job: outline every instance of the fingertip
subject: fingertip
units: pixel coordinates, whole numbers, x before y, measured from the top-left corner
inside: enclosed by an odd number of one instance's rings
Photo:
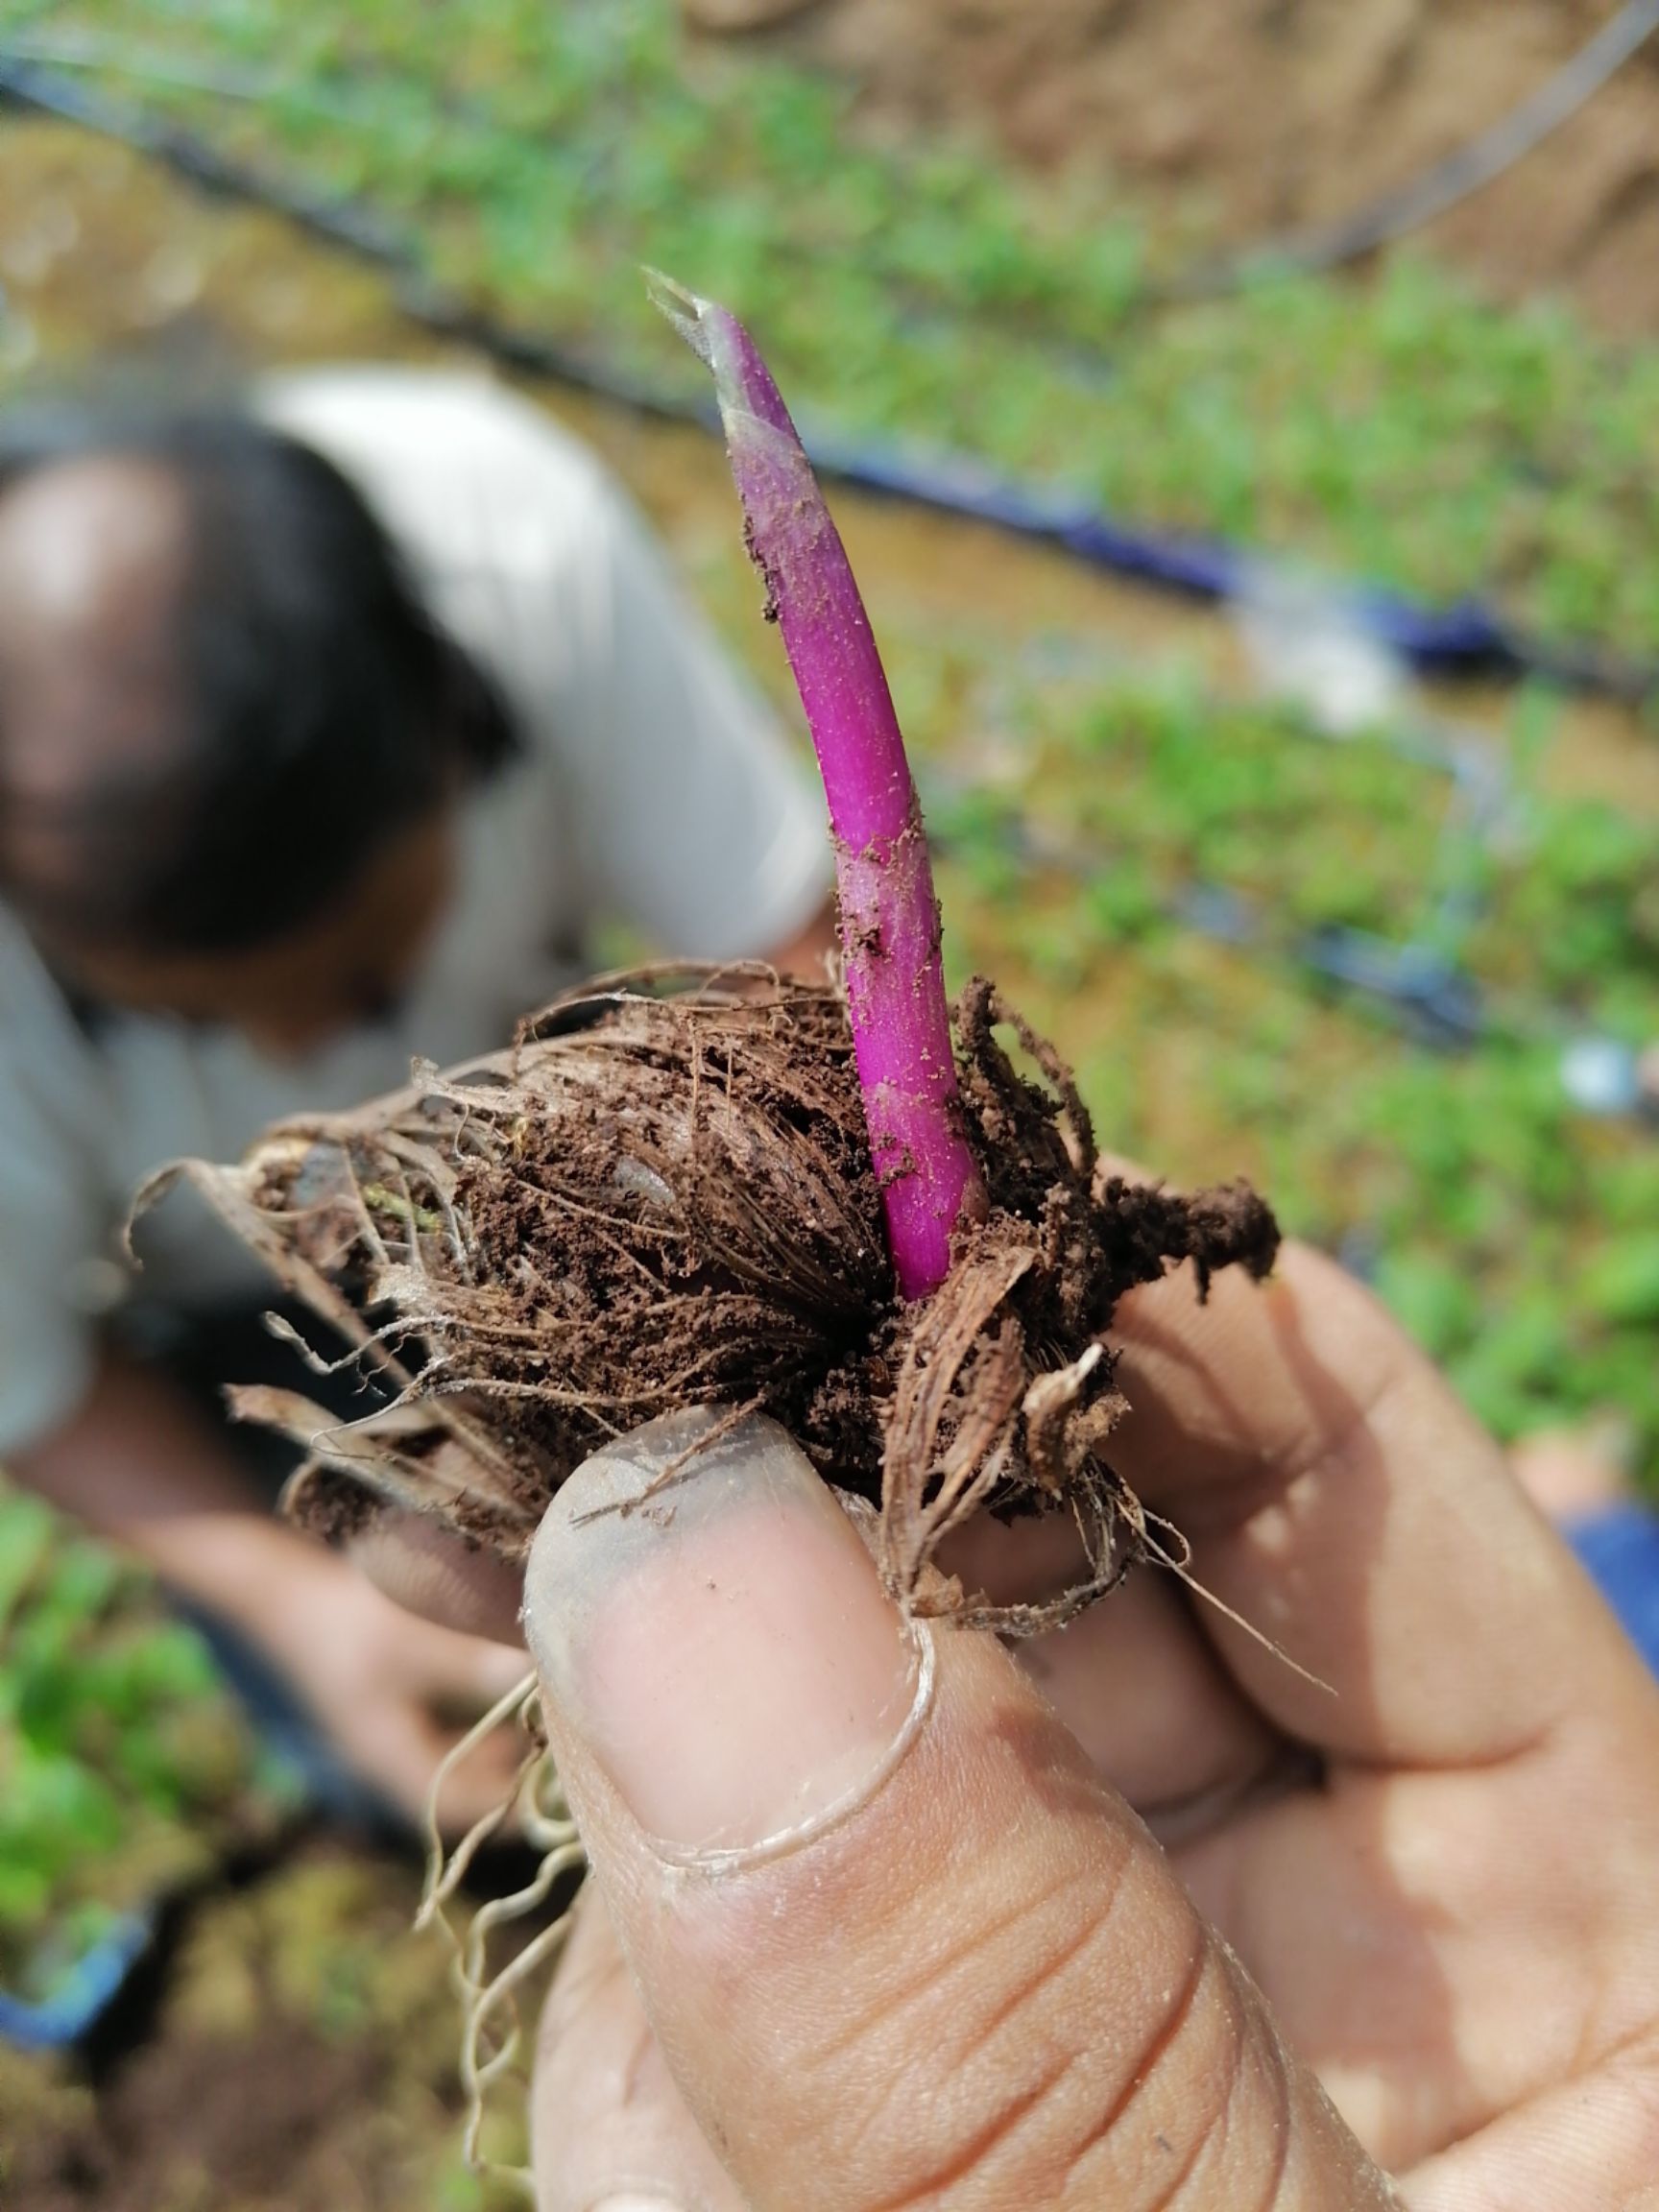
[[[1129,1405],[1109,1448],[1114,1465],[1159,1504],[1199,1503],[1215,1487],[1258,1476],[1270,1488],[1330,1438],[1361,1426],[1367,1408],[1405,1369],[1420,1370],[1423,1383],[1444,1390],[1425,1358],[1380,1301],[1339,1263],[1306,1244],[1287,1239],[1271,1275],[1260,1283],[1235,1269],[1216,1274],[1202,1300],[1190,1268],[1127,1293],[1114,1316],[1112,1335],[1119,1359],[1117,1380]],[[1246,1509],[1252,1499],[1240,1491],[1233,1504]]]
[[[540,2212],[741,2212],[741,2200],[687,2108],[651,2032],[635,1981],[622,1960],[601,1898],[590,1885],[574,1908],[574,1923],[543,2013],[539,2038],[532,2108],[532,2134]]]
[[[522,1569],[422,1515],[387,1506],[345,1542],[346,1553],[370,1582],[404,1609],[437,1624],[519,1650],[524,1645],[518,1618],[522,1592]]]
[[[555,1730],[591,1755],[661,1855],[700,1860],[761,1850],[826,1816],[871,1783],[902,1736],[917,1697],[918,1653],[882,1592],[867,1551],[817,1471],[775,1422],[696,1409],[650,1424],[593,1457],[573,1475],[542,1523],[527,1567],[525,1619]]]

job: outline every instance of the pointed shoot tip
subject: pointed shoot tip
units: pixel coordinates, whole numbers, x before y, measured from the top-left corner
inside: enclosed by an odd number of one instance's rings
[[[706,364],[711,366],[709,336],[706,321],[711,311],[711,303],[655,268],[645,264],[643,272],[647,293],[652,302]]]

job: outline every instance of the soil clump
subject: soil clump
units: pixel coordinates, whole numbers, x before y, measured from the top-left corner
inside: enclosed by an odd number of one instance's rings
[[[432,1515],[511,1558],[521,1556],[557,1485],[594,1448],[644,1421],[699,1402],[770,1413],[793,1432],[827,1476],[879,1509],[878,1561],[890,1592],[915,1612],[949,1612],[1015,1631],[1046,1626],[1110,1587],[1149,1544],[1146,1518],[1111,1468],[1104,1445],[1123,1407],[1105,1334],[1121,1294],[1190,1260],[1202,1293],[1214,1269],[1235,1263],[1264,1276],[1279,1244],[1271,1212],[1242,1184],[1188,1196],[1128,1181],[1102,1161],[1070,1070],[980,982],[968,987],[953,1014],[965,1126],[990,1195],[989,1219],[957,1231],[950,1276],[925,1305],[905,1306],[891,1276],[844,1005],[837,992],[749,972],[740,997],[727,970],[658,998],[615,979],[563,1000],[526,1025],[515,1049],[445,1075],[424,1068],[410,1090],[354,1112],[280,1125],[237,1168],[180,1167],[314,1310],[343,1331],[390,1395],[347,1427],[292,1392],[239,1391],[236,1410],[298,1436],[311,1455],[289,1489],[296,1516],[336,1537],[384,1501]],[[1063,1508],[1074,1515],[1089,1563],[1085,1581],[1044,1610],[991,1610],[926,1571],[943,1535],[985,1506],[999,1513]],[[1012,1025],[1039,1079],[1020,1073],[996,1032]]]

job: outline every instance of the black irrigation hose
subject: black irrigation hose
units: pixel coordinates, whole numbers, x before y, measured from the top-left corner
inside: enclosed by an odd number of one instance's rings
[[[1659,0],[1626,0],[1626,4],[1551,78],[1499,123],[1412,179],[1334,224],[1279,236],[1175,279],[1164,296],[1179,300],[1219,295],[1287,275],[1328,272],[1395,242],[1494,182],[1567,122],[1659,31]]]
[[[382,267],[412,266],[406,247],[392,231],[359,204],[333,196],[314,194],[296,182],[264,176],[223,155],[194,135],[83,87],[61,74],[22,57],[0,50],[0,101],[70,122],[94,134],[121,142],[210,192],[271,208],[315,235]]]
[[[311,190],[300,182],[226,155],[193,133],[87,88],[64,74],[0,47],[0,102],[71,123],[92,134],[131,147],[207,193],[279,214],[306,233],[390,275],[397,305],[409,319],[440,335],[461,339],[510,368],[618,400],[637,411],[670,420],[710,421],[716,417],[702,401],[646,384],[526,327],[510,324],[431,284],[408,240],[359,200]]]
[[[714,425],[714,411],[703,397],[648,382],[446,292],[425,276],[411,243],[358,202],[318,192],[222,154],[194,134],[71,82],[60,73],[0,46],[0,101],[48,114],[133,148],[205,190],[282,214],[308,233],[390,274],[400,310],[422,327],[469,344],[510,370],[581,389],[656,418]],[[1246,600],[1259,588],[1265,564],[1250,549],[1222,541],[1186,539],[1122,523],[1077,495],[1000,476],[970,457],[937,458],[808,435],[807,447],[821,472],[866,491],[983,522],[1166,590],[1222,604]],[[1659,662],[1639,661],[1590,641],[1546,639],[1525,633],[1475,598],[1436,607],[1377,586],[1350,585],[1333,589],[1344,620],[1426,674],[1447,678],[1537,675],[1567,688],[1599,692],[1638,705],[1659,694]],[[1659,0],[1637,1],[1659,12]]]
[[[1437,1049],[1461,1052],[1488,1039],[1499,1025],[1478,979],[1459,959],[1418,937],[1397,939],[1340,924],[1287,928],[1256,902],[1223,883],[1193,878],[1175,884],[1161,902],[1162,917],[1178,927],[1260,959],[1288,964],[1345,991],[1380,1004],[1419,1043]],[[1086,885],[1111,870],[1107,855],[1052,847],[1019,811],[998,825],[998,845],[1002,855],[1024,873],[1052,868]],[[928,840],[943,854],[960,852],[967,843],[933,810]]]

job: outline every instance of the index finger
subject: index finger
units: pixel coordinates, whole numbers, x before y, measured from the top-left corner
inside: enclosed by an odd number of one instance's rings
[[[1195,1580],[1326,1688],[1317,1686],[1200,1599],[1196,1613],[1246,1694],[1284,1730],[1339,1756],[1398,1764],[1456,1765],[1508,1756],[1541,1738],[1599,1671],[1637,1666],[1616,1624],[1569,1551],[1516,1484],[1503,1453],[1377,1300],[1342,1269],[1309,1248],[1288,1243],[1266,1285],[1220,1275],[1202,1306],[1188,1269],[1125,1298],[1115,1320],[1119,1383],[1132,1407],[1110,1444],[1113,1464],[1145,1503],[1191,1540]]]
[[[517,1649],[523,1648],[518,1615],[522,1593],[522,1571],[432,1518],[386,1504],[347,1540],[344,1547],[357,1568],[381,1593],[409,1612],[444,1627]]]

